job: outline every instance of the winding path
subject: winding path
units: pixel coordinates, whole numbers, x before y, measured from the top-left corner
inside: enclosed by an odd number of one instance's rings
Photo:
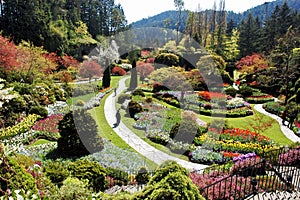
[[[189,162],[169,155],[155,148],[147,143],[130,130],[125,124],[121,121],[119,125],[113,130],[130,146],[142,155],[146,157],[159,165],[163,163],[163,162],[167,160],[171,160],[175,161],[182,166],[190,170],[201,170],[209,166],[205,165]],[[104,111],[107,122],[113,127],[116,121],[116,109],[115,104],[117,95],[113,93],[107,97],[104,107]],[[119,81],[118,89],[117,87],[116,93],[119,94],[126,89],[125,82],[127,78],[124,78]]]
[[[263,108],[263,104],[258,104],[253,107],[259,112],[268,116],[269,116],[274,119],[277,120],[280,126],[281,130],[285,136],[289,139],[294,142],[300,142],[300,138],[296,135],[295,136],[294,132],[282,124],[282,118],[279,117],[279,116],[272,114],[268,112]]]

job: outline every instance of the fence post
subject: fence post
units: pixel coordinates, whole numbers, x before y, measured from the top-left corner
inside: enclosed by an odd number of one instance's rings
[[[257,187],[256,187],[258,183],[256,179],[257,178],[252,178],[250,184],[251,182],[253,193],[256,194],[257,194]]]

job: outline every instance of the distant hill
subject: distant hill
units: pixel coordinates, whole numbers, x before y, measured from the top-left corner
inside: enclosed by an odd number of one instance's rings
[[[263,21],[269,18],[275,7],[277,5],[281,6],[286,1],[291,9],[300,12],[300,1],[298,0],[278,0],[271,2],[267,2],[261,5],[252,8],[247,10],[247,11],[240,13],[235,13],[231,11],[227,11],[227,21],[233,20],[236,26],[237,25],[242,21],[242,19],[247,17],[250,12],[251,12],[254,17],[258,17]],[[169,10],[171,11],[166,11],[157,15],[140,20],[131,24],[132,28],[154,27],[159,27],[164,28],[175,29],[178,15],[177,17],[177,12],[174,10]],[[184,12],[183,13],[183,20],[180,29],[182,32],[185,28],[185,23],[187,19],[188,15],[186,11]]]

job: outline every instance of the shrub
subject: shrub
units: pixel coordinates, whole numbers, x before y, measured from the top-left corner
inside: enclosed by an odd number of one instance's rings
[[[127,100],[131,98],[131,95],[129,94],[120,94],[118,98],[117,103],[122,104]]]
[[[232,87],[229,87],[225,89],[226,96],[227,95],[228,95],[232,97],[235,97],[238,91],[236,89]]]
[[[138,95],[144,97],[145,97],[145,95],[143,91],[141,90],[143,89],[135,89],[132,93],[133,96],[137,96]]]
[[[82,107],[86,104],[85,103],[83,100],[79,99],[79,101],[78,99],[75,105],[81,107]]]
[[[243,86],[239,88],[239,94],[241,94],[244,98],[252,95],[253,93],[253,89],[251,87],[247,86]]]
[[[141,167],[138,172],[138,173],[135,178],[139,185],[140,184],[145,184],[149,181],[150,177],[149,173],[145,167]]]
[[[175,162],[173,161],[167,161],[162,164],[151,179],[146,188],[140,192],[135,194],[134,199],[166,199],[170,200],[185,199],[195,199],[202,200],[204,199],[200,194],[198,189],[192,182],[188,175],[187,171]]]
[[[132,100],[131,100],[128,105],[128,111],[131,118],[134,118],[135,114],[142,112],[143,110],[142,106],[137,102]]]
[[[42,106],[34,106],[30,108],[29,113],[30,114],[36,114],[42,117],[42,118],[46,118],[48,116],[48,112],[46,108]]]
[[[48,177],[49,177],[52,182],[57,185],[60,186],[62,185],[64,180],[69,176],[69,171],[65,168],[63,164],[58,161],[54,162],[51,162],[47,163],[45,167],[43,169],[47,176]]]
[[[123,68],[116,66],[112,69],[112,73],[113,75],[122,76],[126,75],[126,72]]]
[[[80,200],[91,199],[92,195],[93,192],[87,188],[87,181],[83,181],[73,177],[69,177],[65,180],[64,180],[63,184],[58,193],[58,194],[53,195],[52,194],[51,199],[63,199],[67,200],[76,199]]]
[[[115,169],[115,168],[108,167],[107,169],[106,167],[107,174],[106,172],[107,177],[108,177],[114,182],[109,184],[111,184],[111,186],[116,185],[122,186],[123,185],[127,185],[129,181],[129,174],[126,172],[119,169]]]
[[[3,129],[0,132],[0,139],[11,137],[12,137],[19,134],[24,133],[29,130],[40,117],[41,116],[39,116],[35,114],[30,114],[19,123],[17,125]]]
[[[155,57],[155,63],[163,64],[169,66],[178,66],[179,62],[179,57],[177,55],[170,53],[160,53],[159,55]]]
[[[6,157],[4,154],[3,147],[2,149],[2,144],[0,144],[0,169],[1,167],[0,174],[0,196],[3,196],[8,189],[11,191],[17,190],[28,191],[33,191],[31,192],[36,193],[38,192],[36,184],[34,178],[28,173],[11,157]]]
[[[146,98],[145,102],[150,103],[154,102],[153,101],[153,99],[151,97],[147,97],[149,98]]]
[[[88,186],[92,188],[95,191],[103,191],[106,187],[107,183],[106,176],[106,170],[98,163],[94,161],[90,161],[86,159],[81,159],[74,162],[73,162],[68,165],[68,168],[72,176],[84,181],[84,180],[88,180]]]

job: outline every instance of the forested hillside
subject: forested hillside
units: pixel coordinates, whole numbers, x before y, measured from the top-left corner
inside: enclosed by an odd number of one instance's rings
[[[61,55],[65,53],[80,58],[84,50],[89,51],[88,47],[97,43],[101,36],[109,36],[125,29],[127,24],[121,4],[116,5],[113,0],[108,1],[104,0],[94,1],[84,0],[80,1],[66,0],[56,0],[44,1],[32,0],[26,1],[10,0],[6,0],[0,2],[0,28],[3,36],[9,37],[17,44],[23,40],[32,42],[35,46],[43,46],[46,50],[57,53]]]
[[[246,11],[240,13],[236,13],[232,11],[226,11],[226,18],[227,22],[233,21],[233,25],[236,26],[241,23],[242,19],[246,19],[250,12],[254,18],[258,17],[261,22],[269,18],[271,14],[277,5],[281,7],[286,0],[275,0],[275,1],[270,2],[257,6]],[[146,18],[140,20],[132,23],[131,26],[135,28],[150,27],[162,27],[166,28],[175,29],[176,19],[176,10],[169,10],[171,11],[166,11],[160,14]],[[291,10],[300,12],[300,2],[296,0],[287,0],[287,2]],[[180,31],[183,31],[186,26],[186,22],[188,15],[188,11],[184,11],[182,16],[183,18]],[[208,14],[209,16],[212,11],[213,10],[208,10],[204,11],[200,11]]]

